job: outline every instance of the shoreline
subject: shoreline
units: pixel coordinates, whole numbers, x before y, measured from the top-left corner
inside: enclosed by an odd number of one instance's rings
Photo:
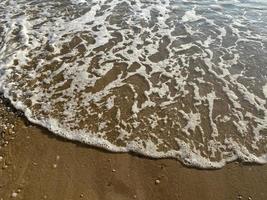
[[[236,162],[242,164],[242,165],[255,166],[261,166],[267,164],[267,163],[253,162],[250,161],[248,162],[241,160],[240,158],[234,159],[231,161],[226,161],[224,165],[221,167],[205,167],[193,165],[187,165],[180,160],[180,159],[169,156],[163,157],[155,157],[144,154],[133,150],[123,151],[114,151],[109,149],[104,146],[86,143],[87,142],[77,140],[75,139],[70,139],[66,136],[63,136],[59,134],[55,133],[47,128],[48,127],[43,126],[40,124],[32,122],[26,117],[24,111],[17,108],[13,106],[9,99],[4,97],[5,96],[0,95],[0,100],[3,104],[4,105],[0,105],[5,107],[9,110],[14,114],[27,125],[36,127],[38,129],[42,130],[42,132],[50,137],[54,137],[58,140],[65,142],[70,142],[82,147],[96,150],[107,153],[115,154],[119,153],[120,154],[124,153],[129,154],[129,155],[138,157],[151,160],[162,160],[167,159],[176,161],[180,164],[185,167],[190,168],[201,170],[219,170],[225,167],[226,165],[231,164]]]
[[[267,184],[267,165],[246,164],[237,162],[227,164],[223,168],[214,170],[206,169],[190,168],[183,165],[178,161],[173,159],[157,159],[149,158],[131,153],[117,153],[111,152],[74,141],[70,141],[50,133],[46,129],[33,125],[21,117],[19,113],[15,113],[2,104],[0,105],[2,122],[9,121],[8,126],[2,135],[0,153],[1,158],[0,179],[0,200],[13,199],[25,199],[29,200],[42,199],[86,199],[90,200],[101,199],[115,199],[113,200],[136,199],[144,200],[149,199],[181,199],[186,200],[201,199],[205,200],[210,199],[214,200],[233,199],[256,199],[263,200],[267,198],[266,186]]]

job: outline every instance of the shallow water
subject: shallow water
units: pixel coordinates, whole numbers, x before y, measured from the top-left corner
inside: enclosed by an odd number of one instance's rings
[[[239,159],[246,162],[267,163],[267,157],[267,25],[267,2],[263,0],[254,1],[242,0],[204,0],[200,1],[138,0],[133,1],[115,0],[15,0],[2,0],[0,4],[0,67],[1,71],[0,86],[6,98],[10,99],[15,107],[24,111],[27,118],[34,123],[42,125],[58,135],[110,150],[123,152],[132,151],[153,157],[173,157],[187,165],[205,168],[218,168],[233,160]]]

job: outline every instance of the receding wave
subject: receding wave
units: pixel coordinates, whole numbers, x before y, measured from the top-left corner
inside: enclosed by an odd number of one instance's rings
[[[220,168],[226,163],[238,159],[247,162],[267,163],[267,18],[267,3],[263,0],[252,1],[246,0],[204,0],[200,1],[178,0],[8,0],[1,0],[0,5],[0,82],[1,90],[15,107],[23,111],[29,120],[44,127],[61,136],[114,151],[123,152],[132,151],[145,155],[158,158],[169,157],[177,159],[187,165],[206,168]]]

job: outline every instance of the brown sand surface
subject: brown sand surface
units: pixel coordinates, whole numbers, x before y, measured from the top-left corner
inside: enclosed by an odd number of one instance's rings
[[[262,200],[267,200],[267,165],[262,166],[256,165],[246,165],[235,162],[230,164],[219,170],[202,170],[184,167],[177,161],[168,159],[154,160],[130,154],[112,153],[97,149],[75,142],[67,141],[61,138],[55,136],[44,129],[30,124],[21,116],[19,112],[13,110],[4,104],[0,103],[0,178],[0,200],[13,199],[38,200],[44,199],[57,200],[74,200],[78,199],[93,200],[126,200],[130,199],[147,200],[227,200],[243,199]]]

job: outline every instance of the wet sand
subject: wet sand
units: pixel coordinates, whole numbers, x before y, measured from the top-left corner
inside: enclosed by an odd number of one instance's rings
[[[153,199],[162,200],[210,200],[221,200],[242,199],[263,200],[267,199],[267,165],[262,166],[258,165],[246,165],[236,162],[229,164],[222,169],[218,170],[201,170],[182,166],[178,161],[166,159],[156,160],[146,158],[131,154],[111,153],[75,142],[67,141],[52,134],[46,130],[31,124],[26,121],[20,113],[6,106],[6,104],[0,103],[0,127],[1,131],[0,164],[0,200],[13,199],[37,200],[41,199],[62,200],[74,200],[78,199],[95,200],[126,200],[130,199],[149,200]]]

